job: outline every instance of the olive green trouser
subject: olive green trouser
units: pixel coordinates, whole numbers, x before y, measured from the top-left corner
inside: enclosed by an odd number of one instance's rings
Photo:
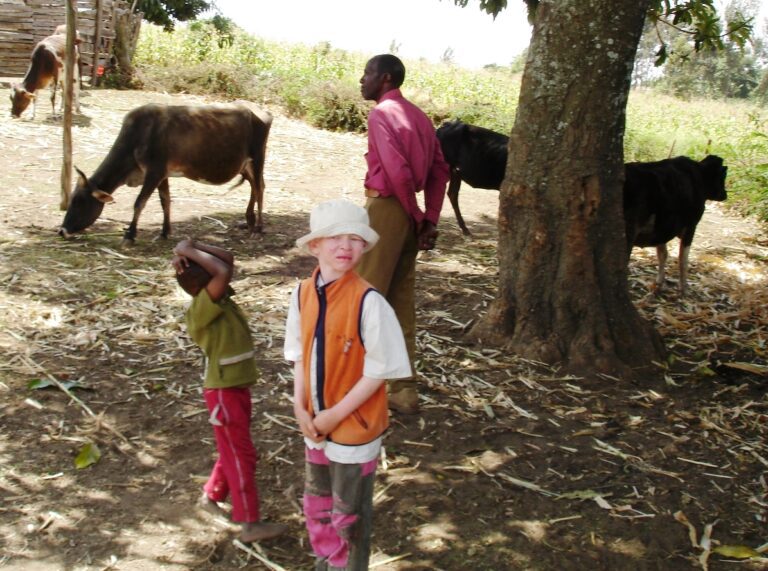
[[[416,350],[415,340],[416,324],[415,298],[416,259],[418,252],[418,244],[412,220],[395,197],[367,198],[365,207],[368,212],[371,227],[379,234],[380,238],[376,246],[365,254],[356,269],[360,276],[373,285],[387,300],[395,311],[403,333],[412,369]],[[392,381],[389,385],[389,391],[394,392],[415,384],[415,378]]]

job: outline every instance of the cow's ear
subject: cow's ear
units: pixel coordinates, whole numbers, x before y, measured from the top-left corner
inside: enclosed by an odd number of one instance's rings
[[[87,176],[80,169],[75,166],[74,167],[74,168],[78,175],[78,186],[83,186],[83,187],[87,186],[88,182]]]
[[[91,194],[95,199],[103,203],[111,203],[115,201],[111,194],[105,192],[100,190],[94,190]]]

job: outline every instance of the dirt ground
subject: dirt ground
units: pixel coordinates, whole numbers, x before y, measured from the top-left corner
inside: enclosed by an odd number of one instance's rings
[[[177,291],[168,262],[174,241],[157,240],[161,219],[159,201],[151,200],[141,219],[135,248],[119,249],[122,231],[129,221],[136,189],[122,188],[91,231],[68,242],[59,237],[60,122],[50,119],[44,95],[35,122],[0,114],[0,500],[0,567],[25,570],[92,569],[142,570],[311,569],[313,565],[300,510],[303,473],[302,446],[291,416],[291,372],[282,358],[283,322],[290,289],[313,268],[311,260],[296,253],[292,242],[307,230],[309,209],[319,201],[342,195],[362,204],[364,137],[323,132],[278,115],[269,141],[266,174],[265,235],[251,239],[239,228],[247,198],[247,184],[234,190],[174,179],[171,184],[174,235],[219,243],[237,253],[236,298],[250,317],[263,375],[254,389],[253,435],[261,456],[257,474],[265,517],[289,525],[287,536],[246,551],[232,542],[237,531],[193,508],[215,454],[200,391],[201,358],[182,328],[184,297]],[[692,250],[690,293],[684,300],[676,293],[676,256],[671,256],[667,288],[659,297],[648,293],[656,268],[652,251],[634,251],[631,264],[632,291],[638,307],[661,331],[672,356],[655,379],[578,378],[472,341],[467,334],[495,294],[497,192],[463,188],[462,209],[474,236],[462,238],[447,200],[438,248],[419,259],[418,309],[422,415],[394,417],[376,481],[372,568],[387,570],[575,570],[768,568],[768,463],[766,377],[766,265],[768,242],[757,224],[710,204]],[[90,175],[109,149],[125,112],[144,102],[201,101],[190,96],[86,90],[74,134],[76,165]],[[89,444],[100,451],[99,461],[78,469],[74,460]]]

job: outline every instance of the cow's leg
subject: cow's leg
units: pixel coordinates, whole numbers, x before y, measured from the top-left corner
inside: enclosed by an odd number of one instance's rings
[[[471,234],[466,225],[460,212],[458,200],[458,196],[462,180],[461,179],[459,171],[455,169],[452,169],[448,191],[447,193],[455,214],[459,227],[464,235],[471,235]]]
[[[262,232],[261,218],[263,191],[263,179],[257,179],[255,173],[251,172],[249,168],[241,174],[249,182],[251,190],[250,196],[245,215],[247,227],[250,235]],[[258,218],[254,211],[255,205],[258,205]]]
[[[130,246],[134,244],[137,232],[137,225],[139,217],[145,206],[147,201],[154,190],[164,179],[160,176],[147,172],[145,176],[143,185],[134,205],[134,215],[129,227],[126,229],[121,246]]]
[[[665,278],[665,267],[668,257],[668,253],[666,243],[655,246],[656,247],[658,266],[656,284],[657,293],[661,291]]]
[[[52,113],[54,117],[56,116],[55,103],[56,97],[56,93],[58,82],[58,78],[54,77],[52,84],[51,102],[52,108]],[[63,94],[62,96],[62,103],[63,101]]]
[[[263,204],[265,188],[265,183],[264,179],[263,172],[260,172],[258,180],[257,201],[257,209],[256,232],[263,233],[263,220],[262,216],[263,208]]]
[[[263,233],[263,221],[262,216],[265,185],[263,172],[266,150],[266,140],[268,131],[263,143],[255,152],[241,174],[250,183],[251,189],[251,193],[248,205],[246,211],[246,219],[250,234]],[[257,215],[254,215],[254,206],[257,205]]]
[[[36,116],[36,110],[37,94],[33,94],[32,101],[32,110],[31,119],[34,120]]]
[[[162,239],[167,239],[171,234],[170,211],[171,200],[170,197],[169,182],[167,177],[166,179],[162,180],[158,186],[158,193],[163,213],[163,223],[161,235]]]
[[[687,291],[688,260],[690,250],[690,246],[686,246],[681,240],[680,244],[679,255],[679,274],[680,272],[679,290],[681,295],[685,295]]]
[[[258,184],[256,200],[258,209],[257,211],[256,232],[263,233],[263,221],[262,214],[265,189],[264,170],[267,143],[269,132],[269,125],[265,132],[263,141],[260,147],[257,159],[253,161],[254,171]]]
[[[695,227],[690,229],[686,228],[680,235],[680,241],[678,258],[679,274],[680,274],[679,289],[681,295],[685,295],[687,291],[687,282],[689,258],[689,254],[695,230]]]

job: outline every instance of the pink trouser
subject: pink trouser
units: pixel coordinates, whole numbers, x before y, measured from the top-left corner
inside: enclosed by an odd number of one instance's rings
[[[219,456],[203,490],[212,501],[224,501],[229,495],[232,507],[232,522],[256,522],[260,520],[258,491],[255,482],[255,474],[257,454],[250,435],[251,406],[250,389],[237,387],[221,389],[204,389],[204,396],[210,415],[209,420],[213,426]]]
[[[359,464],[342,464],[328,460],[323,450],[309,449],[305,449],[306,471],[304,498],[304,510],[310,542],[321,569],[344,569],[350,571],[360,571],[368,569],[373,502],[373,490],[377,460]]]

